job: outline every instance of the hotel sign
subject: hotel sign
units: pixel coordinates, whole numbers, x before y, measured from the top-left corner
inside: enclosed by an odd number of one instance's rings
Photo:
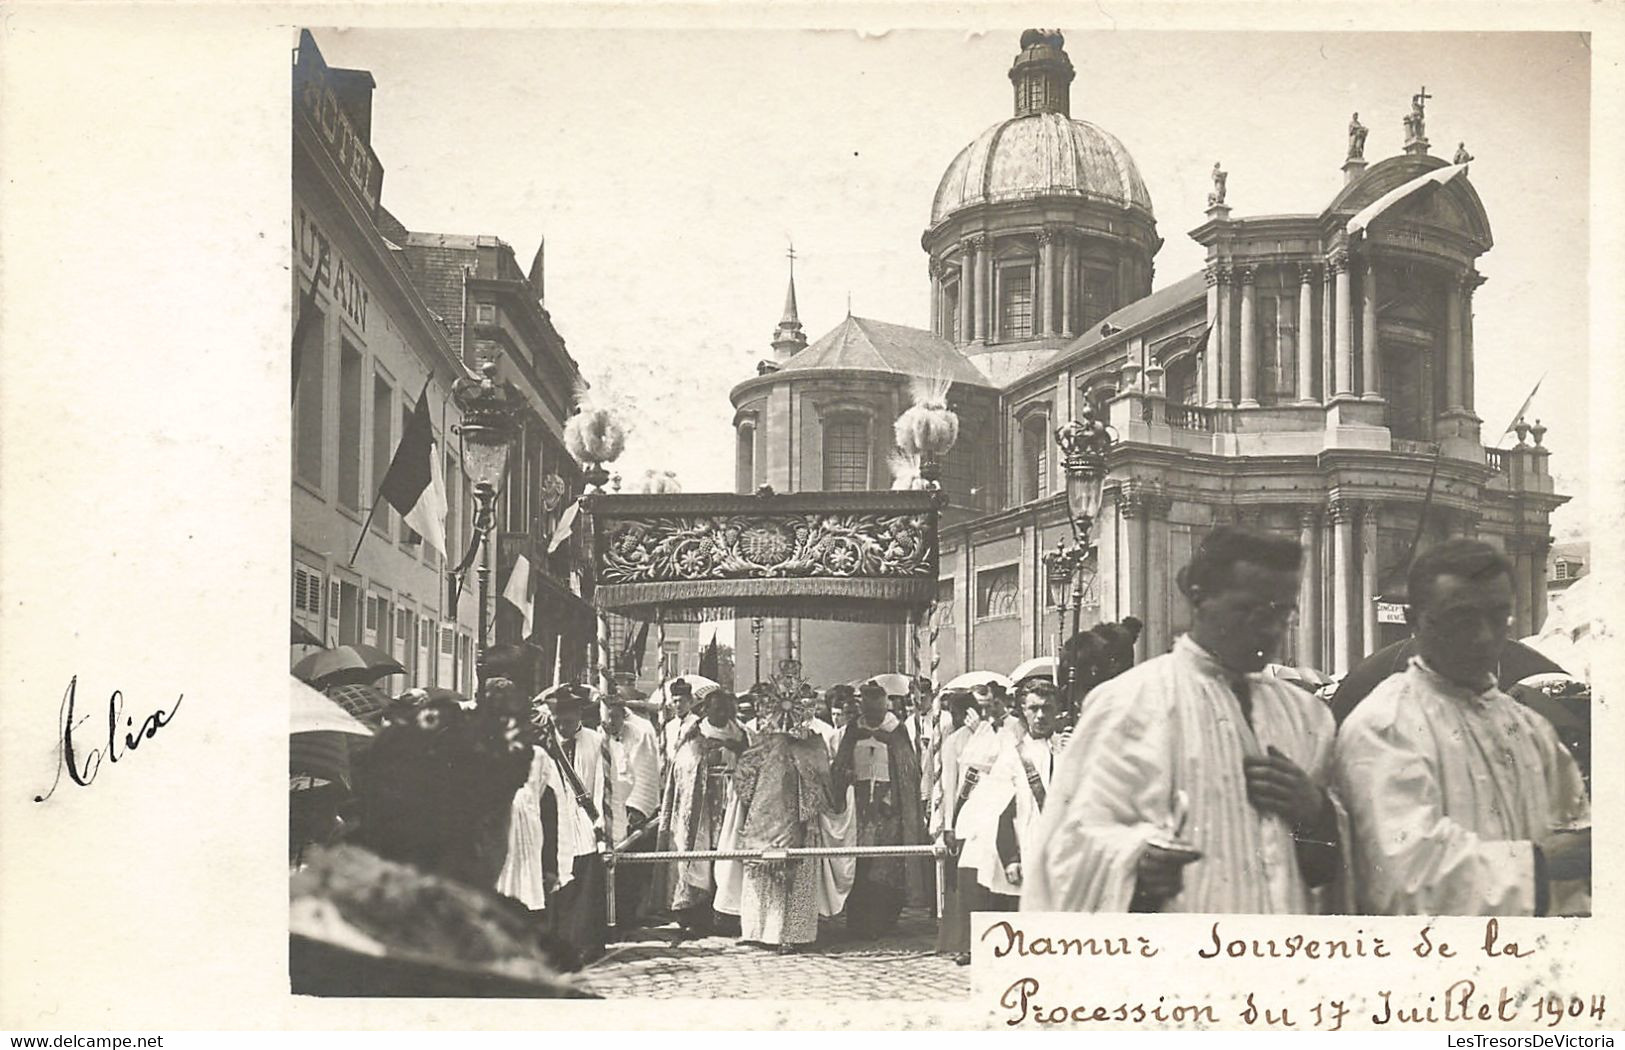
[[[294,105],[305,114],[316,131],[326,150],[375,219],[378,211],[383,174],[382,167],[367,141],[359,135],[340,105],[338,96],[331,84],[327,66],[308,31],[302,33],[293,75]]]

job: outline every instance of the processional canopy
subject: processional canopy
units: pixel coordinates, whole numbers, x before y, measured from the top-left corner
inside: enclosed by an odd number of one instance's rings
[[[937,595],[939,493],[928,491],[817,492],[777,495],[766,491],[757,495],[711,494],[593,494],[582,501],[591,523],[595,607],[643,620],[689,622],[736,617],[791,617],[892,623],[918,618]]]

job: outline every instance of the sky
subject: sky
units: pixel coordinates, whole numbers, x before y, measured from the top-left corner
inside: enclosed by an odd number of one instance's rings
[[[731,386],[755,374],[781,313],[792,239],[801,318],[812,341],[852,314],[927,328],[929,285],[920,239],[941,172],[980,131],[1011,115],[1010,65],[1022,26],[988,32],[773,30],[316,30],[327,62],[374,73],[373,146],[384,167],[383,203],[412,230],[501,236],[527,265],[545,235],[547,307],[598,399],[621,409],[631,432],[618,468],[629,479],[648,468],[673,469],[689,492],[732,489]],[[1428,139],[1446,160],[1461,141],[1475,157],[1469,176],[1489,215],[1496,246],[1477,263],[1489,280],[1475,297],[1477,407],[1491,445],[1538,379],[1546,377],[1529,415],[1545,420],[1559,491],[1577,497],[1553,517],[1559,539],[1584,532],[1588,437],[1587,217],[1590,49],[1581,34],[1121,32],[1068,33],[1073,113],[1122,139],[1150,189],[1164,246],[1156,257],[1157,288],[1201,268],[1203,251],[1186,233],[1201,224],[1214,161],[1225,167],[1233,216],[1321,211],[1341,186],[1349,113],[1360,112],[1369,162],[1399,153],[1410,96],[1426,85]]]

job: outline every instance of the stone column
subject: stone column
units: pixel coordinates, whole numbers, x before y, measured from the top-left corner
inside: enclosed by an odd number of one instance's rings
[[[1000,268],[995,261],[990,260],[989,286],[990,286],[988,299],[989,307],[988,329],[989,327],[989,341],[997,342],[1001,339],[1002,319],[1000,305],[1002,301],[1002,274]]]
[[[1105,489],[1099,515],[1093,525],[1092,536],[1096,549],[1097,591],[1099,603],[1098,610],[1101,621],[1119,620],[1120,595],[1119,581],[1122,543],[1120,538],[1122,530],[1118,505],[1118,488]]]
[[[1053,291],[1055,284],[1055,261],[1056,233],[1051,227],[1045,227],[1038,235],[1040,250],[1040,275],[1035,289],[1035,307],[1039,312],[1040,324],[1036,326],[1035,334],[1048,337],[1055,335],[1053,301]]]
[[[1446,412],[1457,412],[1463,410],[1462,385],[1464,357],[1463,328],[1462,324],[1464,296],[1468,280],[1465,275],[1453,275],[1447,284],[1446,297],[1446,337],[1445,360]]]
[[[1332,666],[1326,669],[1332,673],[1347,672],[1352,665],[1352,628],[1350,604],[1350,591],[1353,581],[1354,559],[1354,507],[1348,500],[1336,500],[1330,506],[1334,538],[1334,553],[1332,570],[1328,575],[1328,581],[1333,590],[1333,605]]]
[[[1257,349],[1255,267],[1245,266],[1237,270],[1241,285],[1240,328],[1240,398],[1239,407],[1257,407],[1258,355]]]
[[[1338,306],[1335,297],[1335,271],[1329,260],[1322,270],[1322,314],[1320,331],[1321,369],[1320,401],[1325,404],[1332,399],[1335,388],[1335,316]]]
[[[989,293],[990,281],[989,239],[985,236],[980,236],[975,239],[975,259],[977,308],[975,318],[975,340],[983,343],[987,342],[989,330],[989,314],[992,306]]]
[[[1297,398],[1300,403],[1314,403],[1316,399],[1313,379],[1314,357],[1313,300],[1315,269],[1314,265],[1304,264],[1298,269],[1300,278],[1297,332]]]
[[[1203,357],[1204,389],[1202,403],[1209,406],[1216,405],[1221,397],[1219,383],[1219,366],[1221,335],[1220,329],[1221,321],[1219,306],[1219,267],[1210,264],[1204,271],[1207,293],[1207,317],[1209,325]]]
[[[933,257],[928,260],[928,272],[931,288],[931,329],[934,334],[941,336],[943,332],[942,327],[942,309],[943,305],[942,286],[940,278],[940,267],[937,259]]]
[[[1333,255],[1331,262],[1335,278],[1336,316],[1335,339],[1335,352],[1336,372],[1335,397],[1354,397],[1353,381],[1352,310],[1349,272],[1350,260],[1346,251],[1339,251]]]
[[[1551,545],[1550,536],[1534,537],[1531,556],[1530,597],[1531,619],[1527,634],[1537,634],[1544,625],[1548,609],[1547,583],[1546,585],[1548,557]]]
[[[1381,400],[1381,393],[1378,375],[1379,358],[1376,310],[1377,283],[1375,262],[1368,257],[1361,273],[1362,303],[1362,397],[1367,400]]]
[[[1510,637],[1518,638],[1534,633],[1534,629],[1529,625],[1532,610],[1530,600],[1528,542],[1523,535],[1513,534],[1505,537],[1502,544],[1503,552],[1513,565],[1513,625],[1509,632]]]
[[[966,241],[961,250],[958,313],[958,341],[962,344],[970,342],[972,333],[972,313],[974,281],[974,248],[971,241]]]
[[[1463,291],[1462,323],[1464,332],[1462,366],[1462,405],[1469,413],[1475,409],[1475,355],[1473,333],[1473,313],[1472,304],[1474,292],[1487,279],[1475,271],[1468,271],[1467,278]]]
[[[1076,242],[1069,238],[1063,242],[1063,260],[1061,297],[1062,317],[1062,331],[1064,335],[1071,336],[1075,333],[1073,300],[1076,277]]]
[[[1146,561],[1149,553],[1145,501],[1145,494],[1137,485],[1132,488],[1120,488],[1117,492],[1117,508],[1122,524],[1118,554],[1118,609],[1115,618],[1120,620],[1127,615],[1133,615],[1147,622],[1148,586]]]
[[[1362,631],[1362,656],[1372,654],[1377,648],[1377,630],[1376,599],[1378,595],[1378,504],[1368,501],[1362,504],[1360,514],[1361,615]]]
[[[1172,574],[1169,562],[1171,540],[1169,518],[1171,499],[1161,490],[1146,493],[1143,500],[1146,543],[1146,611],[1141,615],[1144,622],[1141,652],[1148,657],[1167,651],[1170,644],[1170,595]]]
[[[1234,338],[1230,323],[1230,288],[1232,272],[1228,265],[1222,265],[1217,268],[1219,318],[1215,333],[1219,338],[1218,368],[1219,402],[1220,406],[1228,406],[1236,397],[1231,364],[1231,354]]]
[[[1300,542],[1303,549],[1303,563],[1298,603],[1299,613],[1297,628],[1297,663],[1318,668],[1324,665],[1324,656],[1321,650],[1321,583],[1324,570],[1322,565],[1320,535],[1321,507],[1309,504],[1299,510]]]

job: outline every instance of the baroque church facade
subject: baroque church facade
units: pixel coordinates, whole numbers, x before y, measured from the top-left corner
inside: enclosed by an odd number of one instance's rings
[[[1430,154],[1421,95],[1413,100],[1402,154],[1367,164],[1364,127],[1351,121],[1342,185],[1318,214],[1232,216],[1218,165],[1204,221],[1189,234],[1206,249],[1206,267],[1153,291],[1154,258],[1162,243],[1148,187],[1120,140],[1070,111],[1073,68],[1060,33],[1028,29],[1010,71],[1015,113],[978,136],[951,161],[937,188],[922,241],[932,291],[926,328],[852,317],[810,343],[800,325],[792,280],[770,360],[732,390],[738,492],[888,488],[893,422],[910,403],[910,377],[950,376],[961,436],[943,463],[940,579],[932,624],[940,682],[970,668],[1008,673],[1022,659],[1051,654],[1076,615],[1047,577],[1043,555],[1073,537],[1055,431],[1088,406],[1116,430],[1103,504],[1081,575],[1081,627],[1134,615],[1144,622],[1140,659],[1165,651],[1188,622],[1174,574],[1213,526],[1232,522],[1295,536],[1307,552],[1297,621],[1283,660],[1336,673],[1408,631],[1398,611],[1409,552],[1451,536],[1478,536],[1504,549],[1517,569],[1515,636],[1531,634],[1544,618],[1549,514],[1566,499],[1554,492],[1541,427],[1503,452],[1483,446],[1474,405],[1473,294],[1483,280],[1475,261],[1493,245],[1489,222],[1458,152],[1453,165]],[[764,668],[794,656],[820,685],[911,667],[909,629],[788,620],[738,624],[735,649],[743,663],[759,645]]]

